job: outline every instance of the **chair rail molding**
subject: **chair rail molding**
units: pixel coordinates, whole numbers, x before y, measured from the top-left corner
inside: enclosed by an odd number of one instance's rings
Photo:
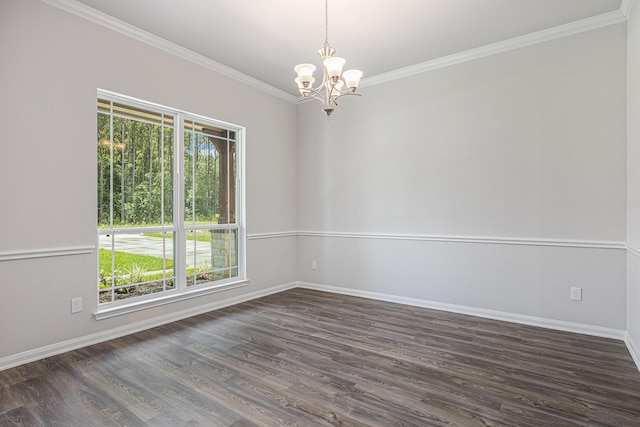
[[[31,250],[27,250],[8,252],[0,252],[0,261],[7,261],[27,259],[42,258],[88,254],[94,252],[96,247],[92,245],[93,246],[63,247]]]
[[[278,238],[297,237],[298,233],[295,231],[285,231],[281,232],[275,232],[255,233],[247,234],[247,240],[258,240]]]
[[[632,254],[638,256],[640,256],[640,248],[634,244],[628,243],[627,242],[626,247],[627,251]]]
[[[487,244],[541,246],[605,249],[620,250],[624,250],[628,248],[624,241],[616,241],[584,240],[562,239],[549,239],[514,237],[480,236],[440,235],[406,234],[373,233],[351,232],[310,231],[298,231],[297,235],[303,237],[351,238],[358,239],[412,240],[418,241]]]

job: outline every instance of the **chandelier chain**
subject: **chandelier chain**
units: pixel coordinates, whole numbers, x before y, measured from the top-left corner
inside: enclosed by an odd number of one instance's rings
[[[328,47],[329,46],[328,41],[328,0],[325,0],[325,44],[324,42],[325,47]]]

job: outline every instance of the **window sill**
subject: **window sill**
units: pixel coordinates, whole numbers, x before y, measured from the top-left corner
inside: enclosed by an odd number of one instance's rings
[[[96,320],[101,320],[126,314],[132,313],[137,311],[164,305],[210,294],[247,286],[249,282],[248,278],[210,287],[189,290],[181,293],[176,293],[150,299],[140,300],[133,302],[129,302],[121,305],[106,307],[97,311],[94,315]]]

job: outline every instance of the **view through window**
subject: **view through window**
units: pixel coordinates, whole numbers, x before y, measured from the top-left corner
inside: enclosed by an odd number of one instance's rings
[[[242,199],[239,195],[238,172],[241,128],[205,118],[104,92],[99,92],[97,108],[97,212],[99,251],[98,297],[100,304],[170,292],[179,293],[198,287],[216,286],[242,279],[240,223],[237,214]]]

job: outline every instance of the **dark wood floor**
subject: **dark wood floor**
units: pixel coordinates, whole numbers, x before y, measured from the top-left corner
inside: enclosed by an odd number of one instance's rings
[[[576,425],[640,426],[640,374],[622,342],[346,296],[296,289],[0,372],[0,425],[70,426],[137,425],[168,426],[221,426],[342,425],[346,426],[447,425],[571,426]]]

